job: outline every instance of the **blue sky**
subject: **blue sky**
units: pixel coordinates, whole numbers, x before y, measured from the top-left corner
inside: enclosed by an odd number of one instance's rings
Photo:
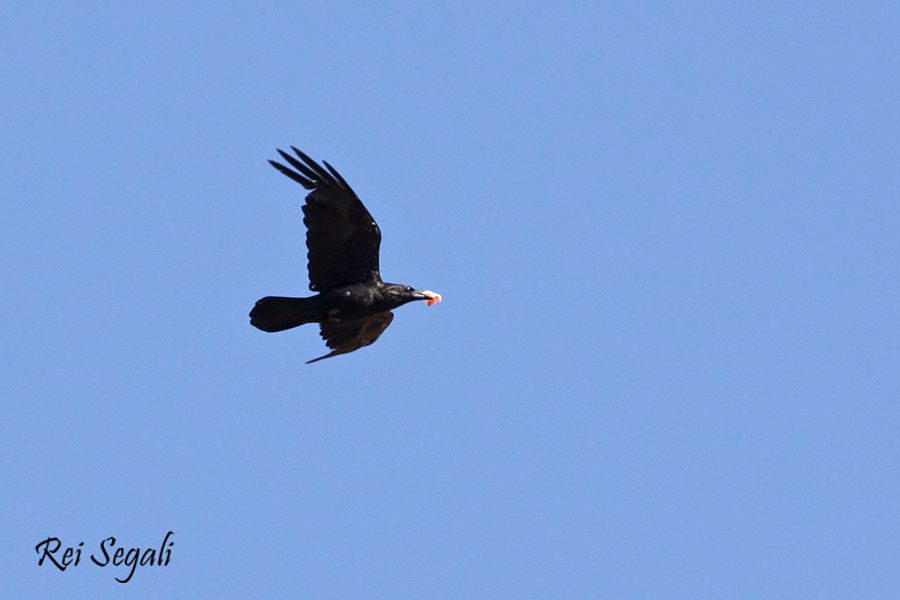
[[[4,142],[0,214],[0,282],[7,295],[2,315],[0,596],[14,598],[895,598],[900,586],[900,374],[900,203],[900,42],[900,9],[894,1],[828,5],[796,2],[552,3],[118,3],[12,3],[0,8],[0,133]],[[325,349],[313,326],[268,335],[249,326],[247,312],[261,295],[307,295],[301,188],[265,163],[290,144],[335,166],[362,198],[384,231],[381,260],[384,279],[441,291],[443,304],[405,306],[375,346],[308,366]],[[87,559],[110,536],[126,549],[156,547],[173,530],[171,564],[139,567],[126,585],[127,567],[98,567]],[[85,550],[82,562],[63,571],[37,564],[36,544],[50,536]]]

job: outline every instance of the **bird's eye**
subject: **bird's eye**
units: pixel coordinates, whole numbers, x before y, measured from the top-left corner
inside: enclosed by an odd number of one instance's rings
[[[413,291],[413,288],[410,286],[406,286],[405,290],[409,292]]]

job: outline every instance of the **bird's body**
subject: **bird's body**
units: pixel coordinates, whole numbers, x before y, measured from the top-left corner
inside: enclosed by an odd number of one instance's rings
[[[381,280],[379,265],[380,229],[357,196],[338,173],[326,162],[327,171],[297,149],[291,147],[303,162],[280,150],[280,154],[296,171],[274,161],[269,161],[274,167],[309,190],[303,210],[307,233],[309,288],[319,294],[308,298],[268,297],[260,299],[250,313],[251,324],[264,331],[271,332],[280,331],[308,323],[319,323],[321,335],[332,352],[309,362],[352,351],[374,342],[393,320],[391,310],[414,300],[426,300],[429,306],[441,300],[441,295],[425,290],[417,290],[405,285],[386,283]]]

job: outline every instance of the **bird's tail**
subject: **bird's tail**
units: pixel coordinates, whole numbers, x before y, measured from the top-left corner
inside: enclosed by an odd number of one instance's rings
[[[310,304],[311,298],[265,297],[257,301],[250,313],[251,324],[260,329],[267,332],[276,332],[319,320],[315,310]]]

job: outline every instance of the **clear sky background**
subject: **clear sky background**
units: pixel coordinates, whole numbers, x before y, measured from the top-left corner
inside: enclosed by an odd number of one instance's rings
[[[4,598],[661,598],[897,598],[900,593],[900,43],[898,2],[390,2],[58,2],[6,3],[0,9],[0,136],[2,143],[0,373],[0,595]],[[308,295],[300,188],[265,163],[290,144],[336,166],[362,198],[384,231],[381,260],[384,279],[442,292],[443,304],[404,306],[377,345],[306,366],[326,350],[313,325],[273,335],[250,327],[247,313],[261,295]],[[140,567],[126,585],[127,567],[97,567],[88,559],[110,535],[124,548],[158,546],[171,529],[174,543],[169,567]],[[38,567],[35,545],[50,536],[84,550],[77,568]]]

